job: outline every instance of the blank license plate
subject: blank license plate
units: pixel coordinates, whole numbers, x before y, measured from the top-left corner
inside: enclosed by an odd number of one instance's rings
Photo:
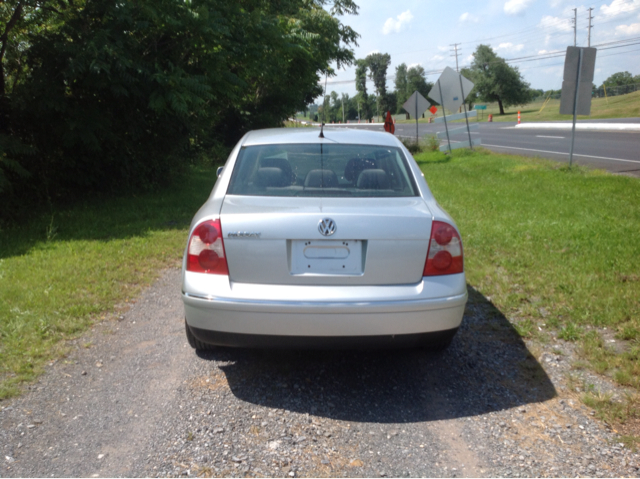
[[[336,275],[359,275],[363,274],[362,259],[363,242],[359,240],[291,240],[291,273],[297,275],[307,274]]]

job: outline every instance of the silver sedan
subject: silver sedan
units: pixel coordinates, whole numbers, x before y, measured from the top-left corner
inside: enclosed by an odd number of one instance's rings
[[[203,350],[214,346],[306,348],[424,346],[441,349],[450,343],[461,322],[467,297],[461,238],[453,219],[437,204],[417,164],[401,142],[389,133],[325,128],[322,138],[316,128],[284,128],[249,132],[235,147],[221,171],[211,194],[192,220],[183,262],[182,293],[185,309],[187,338],[192,347]]]

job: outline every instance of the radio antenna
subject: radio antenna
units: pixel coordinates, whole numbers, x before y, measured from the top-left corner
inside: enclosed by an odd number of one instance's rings
[[[327,80],[328,72],[326,72],[325,75],[325,84],[323,98],[323,109],[321,125],[321,131],[319,137],[320,138],[325,138],[323,132],[323,128],[325,123],[325,119],[326,99],[326,94]]]

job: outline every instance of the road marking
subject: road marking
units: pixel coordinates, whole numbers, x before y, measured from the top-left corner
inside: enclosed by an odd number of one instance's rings
[[[496,145],[483,144],[482,146],[509,149],[528,151],[538,152],[545,153],[549,153],[569,156],[569,153],[560,152],[543,150],[532,149],[513,147],[506,146]],[[586,155],[578,154],[574,153],[574,156],[584,157],[588,158],[609,160],[616,161],[632,163],[640,164],[640,161],[615,158]]]
[[[563,139],[566,137],[558,136],[550,136],[536,135],[536,137],[541,138],[546,138],[559,139]]]

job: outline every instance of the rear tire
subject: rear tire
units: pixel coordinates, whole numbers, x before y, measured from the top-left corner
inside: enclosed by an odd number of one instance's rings
[[[197,351],[210,351],[215,349],[215,346],[202,342],[195,337],[189,327],[185,318],[185,327],[187,339],[190,346]]]

